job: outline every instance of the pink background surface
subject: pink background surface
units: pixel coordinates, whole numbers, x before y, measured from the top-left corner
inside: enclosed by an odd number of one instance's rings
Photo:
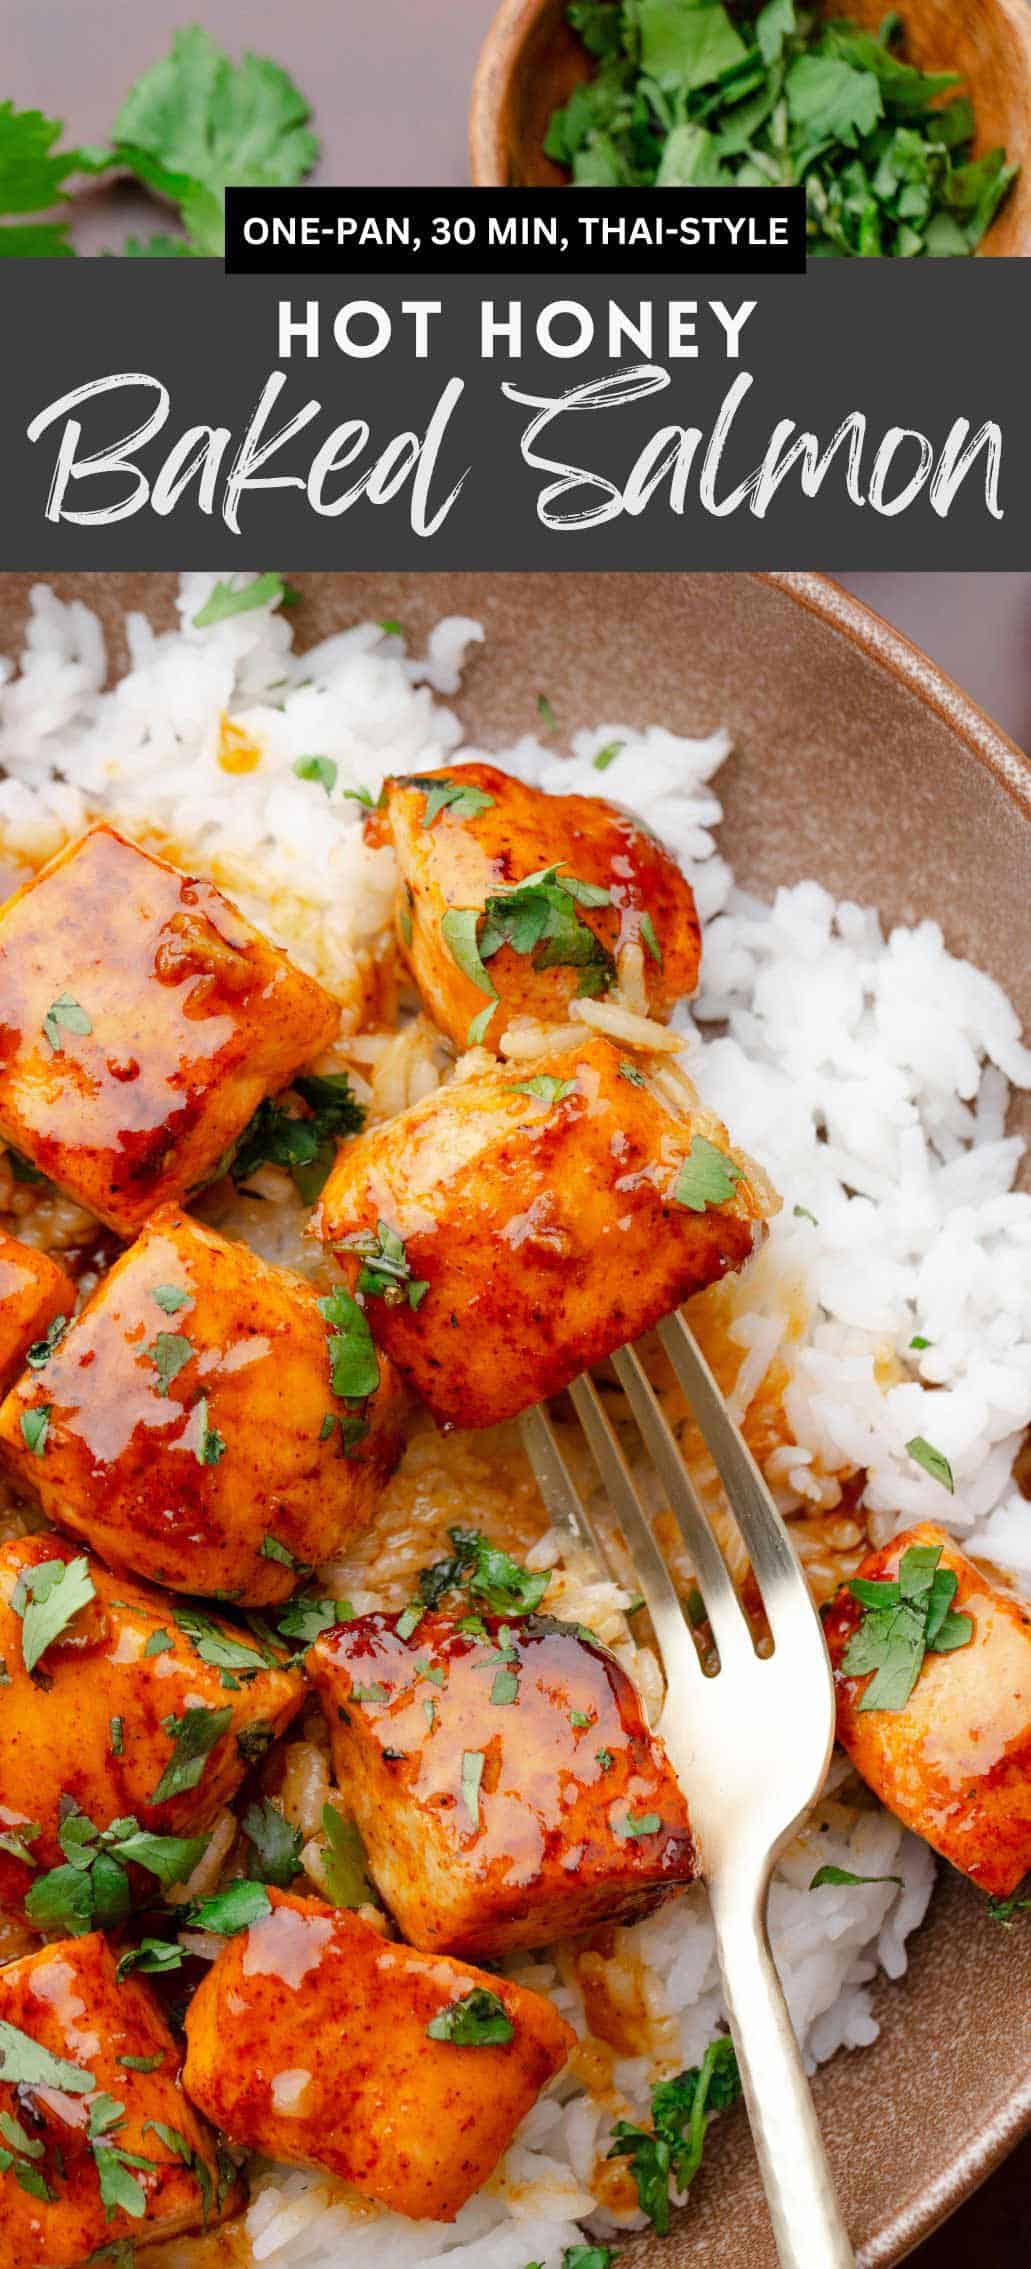
[[[493,0],[332,0],[277,0],[197,0],[206,28],[235,54],[247,45],[285,65],[312,100],[324,153],[317,178],[355,185],[425,184],[460,187],[467,181],[465,126],[468,90],[477,51],[493,12]],[[133,79],[165,50],[175,29],[195,13],[184,0],[0,0],[3,82],[0,93],[65,119],[68,140],[86,143],[106,139],[119,101]],[[841,575],[855,591],[927,650],[1024,746],[1031,745],[1031,575],[883,574]],[[914,2269],[967,2269],[976,2260],[990,2269],[1027,2269],[1031,2144],[913,2258]],[[162,224],[149,201],[122,187],[89,194],[78,210],[75,235],[84,252],[120,243],[130,228],[146,232]]]

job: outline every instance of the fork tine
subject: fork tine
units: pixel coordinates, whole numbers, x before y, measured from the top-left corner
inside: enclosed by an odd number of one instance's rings
[[[524,1446],[549,1518],[579,1545],[589,1544],[602,1570],[617,1580],[603,1540],[576,1486],[549,1418],[541,1405],[523,1411],[519,1422]]]
[[[678,1642],[689,1636],[682,1603],[655,1540],[638,1492],[630,1474],[615,1433],[593,1381],[585,1375],[572,1382],[570,1396],[609,1497],[619,1519],[634,1565],[634,1575],[646,1604],[662,1655],[668,1683],[679,1673],[687,1656]],[[701,1678],[703,1674],[693,1641],[687,1650]]]
[[[752,1639],[723,1556],[702,1511],[679,1448],[635,1350],[627,1346],[612,1355],[613,1368],[625,1392],[691,1556],[722,1667],[734,1660],[755,1662]]]
[[[683,1317],[674,1313],[659,1325],[659,1338],[701,1430],[723,1483],[752,1567],[775,1643],[797,1634],[801,1623],[819,1630],[819,1623],[783,1522],[767,1486],[731,1417],[710,1369]]]

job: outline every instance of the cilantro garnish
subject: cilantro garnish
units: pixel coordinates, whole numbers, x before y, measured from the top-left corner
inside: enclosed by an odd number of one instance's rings
[[[505,1667],[496,1672],[491,1688],[490,1699],[492,1706],[507,1706],[516,1702],[518,1695],[518,1675]]]
[[[89,2106],[87,2131],[98,2179],[101,2199],[110,2219],[119,2210],[136,2219],[142,2219],[146,2211],[146,2190],[138,2178],[139,2171],[152,2172],[156,2163],[144,2156],[123,2150],[112,2138],[124,2124],[125,2106],[102,2091]]]
[[[149,1658],[172,1650],[174,1643],[167,1629],[159,1628],[154,1631],[148,1639],[144,1649],[144,1657]]]
[[[337,1624],[351,1619],[354,1612],[348,1600],[320,1599],[311,1594],[297,1594],[277,1617],[277,1629],[284,1639],[297,1639],[307,1646]]]
[[[971,1616],[950,1610],[959,1582],[954,1570],[939,1568],[942,1546],[911,1546],[903,1553],[895,1580],[853,1578],[847,1589],[864,1610],[842,1658],[842,1669],[850,1676],[873,1674],[857,1705],[859,1711],[903,1709],[914,1687],[927,1652],[948,1653],[968,1643],[975,1629]]]
[[[73,2095],[91,2094],[96,2085],[93,2075],[73,2064],[52,2054],[30,2036],[9,2022],[0,2019],[0,2081],[12,2087],[51,2088]]]
[[[44,1018],[42,1030],[53,1052],[60,1053],[63,1047],[60,1031],[65,1030],[79,1036],[89,1036],[93,1029],[91,1019],[85,1010],[67,994],[62,994],[52,1002]]]
[[[384,1220],[378,1220],[375,1232],[360,1232],[344,1239],[344,1248],[361,1256],[364,1264],[357,1279],[356,1291],[360,1295],[382,1297],[387,1305],[397,1305],[406,1300],[413,1310],[417,1309],[429,1288],[428,1281],[413,1279],[403,1240]]]
[[[165,1314],[174,1314],[192,1304],[193,1295],[187,1289],[171,1285],[161,1285],[153,1287],[151,1296]]]
[[[192,1359],[195,1351],[189,1339],[180,1333],[159,1332],[154,1342],[144,1352],[158,1372],[157,1394],[167,1399],[171,1385],[180,1372]]]
[[[243,1816],[241,1824],[244,1836],[252,1847],[247,1874],[263,1883],[287,1889],[301,1871],[300,1853],[304,1839],[301,1831],[292,1827],[278,1807],[267,1797],[249,1807]]]
[[[448,1532],[453,1548],[453,1555],[420,1572],[419,1595],[426,1606],[435,1608],[450,1591],[462,1591],[485,1604],[489,1611],[516,1616],[532,1614],[539,1608],[550,1581],[550,1571],[530,1573],[500,1547],[493,1544],[479,1532],[453,1527]]]
[[[184,1952],[178,1941],[159,1940],[152,1937],[144,1937],[137,1946],[130,1948],[119,1959],[116,1971],[116,1981],[120,1982],[135,1969],[145,1974],[167,1974],[182,1968]]]
[[[1011,1927],[1016,1913],[1020,1911],[1031,1910],[1031,1895],[1021,1895],[1022,1890],[1026,1892],[1028,1887],[1026,1882],[1009,1896],[988,1898],[987,1911],[991,1919],[999,1923],[1006,1928]]]
[[[231,1705],[214,1711],[202,1706],[189,1708],[180,1716],[170,1715],[161,1722],[173,1745],[173,1753],[149,1799],[152,1804],[161,1803],[198,1785],[203,1775],[207,1757],[232,1724],[233,1713]]]
[[[447,810],[455,820],[472,819],[483,811],[494,806],[495,798],[471,782],[456,781],[444,775],[412,776],[402,778],[398,784],[407,788],[422,790],[425,795],[425,809],[421,823],[422,829],[429,829],[441,811]]]
[[[165,1890],[188,1880],[206,1850],[209,1839],[206,1835],[189,1838],[159,1835],[140,1828],[134,1816],[118,1819],[102,1830],[67,1799],[58,1832],[64,1863],[39,1876],[25,1897],[26,1916],[39,1928],[78,1937],[97,1927],[110,1927],[127,1917],[131,1906],[129,1868],[135,1866],[154,1876]]]
[[[930,1476],[950,1493],[954,1495],[955,1485],[951,1465],[943,1453],[936,1448],[922,1436],[916,1436],[906,1443],[906,1451]]]
[[[836,1886],[850,1887],[867,1884],[892,1883],[902,1887],[904,1878],[896,1874],[886,1874],[868,1875],[856,1873],[831,1865],[823,1865],[815,1872],[808,1886],[810,1891],[823,1887]]]
[[[296,1573],[305,1575],[311,1572],[309,1567],[297,1559],[293,1552],[270,1533],[263,1536],[259,1550],[259,1556],[277,1563]]]
[[[334,1905],[348,1910],[377,1902],[375,1889],[367,1875],[364,1849],[357,1827],[327,1802],[322,1811],[322,1827],[326,1842],[323,1854],[323,1867],[328,1895]]]
[[[299,779],[316,783],[322,787],[327,797],[330,797],[337,780],[338,767],[335,761],[325,756],[316,754],[302,756],[295,759],[292,769]]]
[[[319,144],[308,128],[309,106],[285,71],[266,58],[247,53],[236,67],[205,30],[197,25],[177,32],[169,54],[139,78],[114,119],[112,160],[178,206],[186,228],[189,252],[221,256],[224,249],[224,191],[229,182],[258,188],[299,184],[315,162]],[[160,250],[168,250],[169,239],[159,239]]]
[[[549,157],[570,168],[574,182],[594,185],[695,187],[804,185],[809,252],[816,255],[935,257],[969,254],[978,245],[1019,170],[999,147],[972,158],[975,123],[972,105],[954,73],[926,74],[905,60],[899,16],[889,13],[877,35],[845,20],[830,21],[787,0],[746,0],[732,11],[713,0],[692,7],[679,0],[569,0],[567,18],[597,61],[596,73],[551,118],[544,146]]]
[[[703,1212],[710,1206],[718,1206],[732,1199],[736,1185],[742,1178],[742,1172],[726,1154],[704,1137],[696,1135],[692,1140],[690,1150],[678,1173],[672,1192],[675,1202],[695,1212]]]
[[[610,953],[578,913],[578,904],[594,909],[612,903],[609,890],[563,873],[557,865],[541,870],[488,897],[483,909],[450,907],[441,919],[441,934],[457,966],[476,987],[496,1003],[498,996],[486,964],[505,944],[518,954],[531,956],[535,970],[562,965],[581,969],[580,992],[595,993],[607,990],[615,978],[615,964]],[[494,1008],[481,1013],[468,1033],[469,1045],[482,1040]]]
[[[0,2147],[0,2171],[13,2173],[15,2181],[25,2193],[47,2203],[54,2201],[55,2195],[38,2163],[45,2155],[45,2143],[40,2139],[31,2137],[20,2121],[9,2111],[0,2114],[0,2130],[4,2147]]]
[[[378,1360],[367,1317],[352,1295],[341,1287],[317,1301],[319,1312],[332,1328],[328,1341],[332,1393],[341,1399],[349,1401],[363,1401],[376,1392],[380,1377]]]
[[[594,769],[600,772],[607,770],[624,748],[626,744],[621,740],[613,740],[604,745],[595,755],[592,761]]]
[[[653,1812],[637,1816],[628,1811],[621,1821],[614,1823],[614,1834],[625,1839],[638,1839],[660,1832],[662,1825],[661,1817]]]
[[[647,1084],[644,1074],[629,1059],[621,1059],[618,1067],[619,1075],[630,1084],[639,1087],[643,1087]]]
[[[460,2046],[503,2045],[513,2039],[515,2028],[500,1998],[489,1989],[477,1987],[461,1998],[441,2009],[426,2027],[428,2037]]]
[[[260,1637],[245,1638],[242,1634],[231,1633],[202,1611],[184,1602],[176,1602],[173,1611],[174,1622],[191,1641],[199,1658],[210,1666],[223,1671],[238,1673],[245,1682],[253,1679],[263,1665],[273,1665],[278,1658],[273,1648],[264,1644]]]
[[[366,1115],[352,1094],[347,1074],[303,1074],[294,1080],[292,1091],[307,1108],[307,1116],[287,1109],[281,1101],[266,1097],[235,1147],[226,1167],[236,1185],[244,1185],[266,1163],[287,1168],[304,1204],[315,1205],[335,1159],[337,1137],[361,1131]]]
[[[271,1912],[271,1903],[264,1881],[236,1879],[210,1897],[191,1903],[187,1913],[190,1924],[199,1929],[226,1936],[236,1935]]]
[[[576,1091],[577,1081],[573,1079],[563,1081],[550,1074],[537,1074],[524,1081],[512,1083],[512,1092],[526,1095],[545,1104],[550,1109]]]
[[[30,1453],[39,1457],[44,1456],[48,1436],[52,1405],[44,1404],[21,1413],[20,1428],[26,1446]]]
[[[741,2082],[733,2047],[728,2038],[712,2040],[700,2064],[652,2088],[652,2127],[650,2131],[621,2120],[613,2127],[609,2157],[628,2156],[641,2207],[659,2234],[667,2234],[670,2222],[671,2187],[685,2194],[698,2171],[702,2159],[706,2132],[713,2116],[733,2103],[741,2093]]]
[[[242,613],[253,611],[262,606],[273,606],[284,603],[287,587],[281,574],[270,572],[257,575],[241,582],[237,577],[216,581],[207,599],[192,619],[194,628],[208,628]]]
[[[194,1445],[194,1454],[198,1463],[204,1466],[218,1464],[225,1453],[227,1445],[224,1438],[218,1430],[208,1425],[208,1396],[202,1396],[198,1401],[193,1414],[197,1421],[197,1438]]]
[[[557,718],[552,704],[548,696],[540,693],[537,697],[537,710],[545,729],[546,734],[550,736],[557,731]]]
[[[21,1822],[17,1829],[6,1829],[0,1833],[0,1850],[31,1868],[35,1868],[37,1863],[29,1847],[41,1834],[40,1824],[33,1822]]]
[[[42,1369],[46,1364],[63,1338],[68,1328],[69,1319],[63,1315],[58,1315],[50,1325],[44,1337],[34,1343],[28,1348],[25,1360],[30,1369]]]
[[[21,1635],[22,1655],[26,1672],[32,1673],[46,1650],[60,1637],[76,1614],[96,1596],[87,1558],[83,1555],[68,1561],[55,1559],[22,1569],[10,1603],[22,1621]]]

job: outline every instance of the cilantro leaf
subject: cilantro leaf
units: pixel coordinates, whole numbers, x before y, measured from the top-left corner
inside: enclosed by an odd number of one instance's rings
[[[287,1109],[280,1100],[265,1098],[235,1148],[226,1168],[237,1185],[245,1184],[266,1162],[287,1168],[304,1203],[313,1205],[320,1194],[336,1156],[336,1137],[361,1130],[366,1115],[354,1097],[346,1074],[301,1075],[293,1082],[293,1091],[307,1107],[306,1116]]]
[[[65,992],[57,997],[51,1004],[44,1018],[43,1031],[52,1051],[61,1054],[63,1047],[61,1036],[62,1029],[78,1036],[89,1036],[94,1028],[88,1013]]]
[[[232,1936],[248,1928],[271,1912],[271,1902],[263,1882],[249,1879],[238,1879],[231,1882],[221,1891],[193,1903],[189,1910],[189,1920],[194,1927],[221,1935]]]
[[[173,1753],[149,1799],[152,1804],[161,1803],[198,1785],[202,1777],[207,1757],[232,1724],[233,1710],[228,1706],[219,1710],[197,1707],[187,1708],[181,1716],[171,1715],[163,1720],[163,1725],[173,1744]]]
[[[22,1616],[21,1644],[25,1670],[31,1674],[48,1647],[59,1638],[75,1615],[96,1596],[86,1556],[79,1556],[70,1561],[52,1560],[23,1570],[11,1602],[20,1601],[17,1610]]]
[[[377,1903],[376,1891],[367,1874],[364,1848],[356,1825],[342,1816],[328,1801],[322,1810],[322,1828],[326,1841],[323,1857],[323,1866],[328,1895],[334,1905],[347,1910]]]
[[[337,780],[338,767],[335,761],[327,757],[317,755],[303,755],[294,760],[292,769],[299,779],[316,783],[322,787],[327,797],[330,797]]]
[[[363,1401],[376,1392],[380,1377],[378,1360],[367,1317],[352,1295],[341,1287],[318,1300],[319,1313],[332,1328],[328,1340],[331,1388],[335,1396],[347,1401]]]
[[[455,820],[464,820],[476,817],[483,811],[494,806],[495,798],[471,782],[455,781],[445,775],[414,775],[405,777],[400,784],[406,787],[425,791],[425,808],[421,823],[422,829],[430,829],[441,811],[447,810]]]
[[[916,1436],[905,1444],[907,1453],[936,1481],[950,1493],[954,1494],[955,1484],[950,1463],[946,1457],[922,1436]]]
[[[523,1094],[543,1102],[550,1109],[576,1091],[577,1083],[575,1079],[562,1081],[553,1075],[539,1074],[520,1082],[513,1082],[511,1092]]]
[[[30,1453],[39,1457],[44,1456],[48,1436],[52,1405],[43,1404],[21,1413],[20,1428],[26,1446]]]
[[[736,1185],[742,1178],[742,1172],[726,1154],[702,1136],[694,1136],[689,1153],[678,1173],[672,1192],[675,1202],[695,1212],[704,1212],[710,1205],[719,1206],[732,1199]]]
[[[55,2088],[67,2094],[82,2095],[91,2093],[96,2085],[93,2075],[73,2064],[52,2054],[31,2037],[9,2022],[0,2019],[0,2081],[12,2087]]]
[[[167,1399],[171,1385],[182,1370],[193,1358],[194,1350],[190,1340],[180,1333],[159,1332],[154,1342],[144,1352],[158,1372],[157,1394]]]
[[[270,1798],[251,1805],[244,1814],[241,1824],[243,1833],[252,1848],[247,1873],[262,1883],[287,1889],[301,1871],[300,1853],[304,1839],[301,1831],[293,1828]]]
[[[669,2233],[672,2186],[681,2194],[688,2190],[701,2164],[707,2129],[716,2113],[732,2104],[741,2093],[741,2081],[731,2041],[720,2036],[709,2044],[701,2064],[655,2086],[652,2091],[652,2127],[650,2131],[620,2120],[614,2127],[608,2157],[627,2156],[637,2189],[639,2202],[659,2235]]]
[[[426,2026],[428,2038],[461,2046],[503,2045],[514,2039],[515,2027],[498,1995],[486,1988],[476,1987],[464,1996],[442,2008]]]
[[[896,1874],[863,1875],[831,1865],[824,1865],[815,1872],[808,1887],[811,1891],[821,1887],[834,1886],[849,1887],[868,1884],[892,1883],[902,1887],[904,1878]]]
[[[459,1590],[482,1602],[490,1612],[514,1616],[533,1614],[540,1606],[550,1581],[550,1571],[531,1573],[479,1532],[454,1527],[448,1530],[453,1548],[452,1556],[421,1571],[419,1578],[419,1595],[425,1607],[436,1607],[448,1592]]]
[[[428,1281],[413,1279],[403,1239],[382,1219],[377,1222],[376,1232],[359,1232],[345,1239],[343,1248],[360,1254],[364,1263],[357,1280],[356,1290],[359,1295],[383,1297],[387,1305],[396,1305],[406,1300],[412,1309],[417,1309],[429,1288]]]
[[[30,1369],[43,1369],[63,1338],[68,1328],[69,1318],[59,1314],[51,1323],[44,1337],[32,1344],[27,1350],[25,1360]]]
[[[900,1561],[896,1580],[854,1578],[847,1588],[864,1612],[844,1652],[841,1667],[849,1677],[871,1676],[857,1706],[860,1711],[879,1709],[898,1711],[908,1702],[928,1651],[949,1652],[967,1643],[973,1635],[973,1620],[966,1614],[952,1614],[950,1604],[958,1585],[954,1571],[939,1568],[942,1546],[909,1546]]]
[[[230,182],[255,187],[288,186],[302,181],[316,160],[319,144],[308,128],[309,106],[285,71],[267,59],[248,53],[236,68],[202,27],[195,25],[176,34],[169,54],[138,79],[116,116],[113,133],[115,162],[179,205],[193,251],[220,256],[224,248],[224,190]]]

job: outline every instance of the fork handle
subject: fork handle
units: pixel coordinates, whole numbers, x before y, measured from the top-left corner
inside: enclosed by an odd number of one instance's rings
[[[781,2269],[854,2269],[854,2254],[842,2217],[802,2060],[770,1949],[765,1916],[768,1877],[761,1880],[752,1896],[746,1885],[710,1881],[709,1888],[724,1994]]]

